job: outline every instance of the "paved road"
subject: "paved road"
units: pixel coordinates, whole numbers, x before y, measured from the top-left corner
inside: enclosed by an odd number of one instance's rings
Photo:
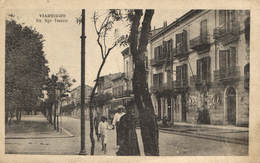
[[[232,155],[248,155],[248,146],[244,145],[228,143],[217,141],[199,138],[188,136],[178,135],[171,133],[160,132],[159,136],[159,140],[160,156],[210,156],[217,155],[221,156]],[[80,150],[80,120],[75,118],[67,117],[63,117],[61,126],[67,130],[75,136],[71,138],[52,138],[32,139],[28,138],[24,139],[6,139],[5,144],[6,153],[12,154],[41,154],[50,155],[48,154],[57,155],[77,155]],[[115,146],[116,142],[115,136],[116,138],[115,130],[109,130],[108,134],[107,155],[115,155],[116,150]],[[89,154],[90,149],[89,128],[89,121],[86,121],[86,149]],[[101,150],[101,143],[96,141],[95,155],[103,155],[103,152]],[[144,155],[142,141],[140,131],[138,128],[137,132],[141,154]],[[42,133],[45,137],[44,133]]]
[[[192,137],[160,132],[159,141],[160,155],[169,156],[183,156],[185,155],[190,156],[201,155],[199,156],[212,155],[219,155],[223,156],[228,155],[248,155],[248,146],[246,145],[235,144],[216,141]],[[79,136],[80,134],[80,123],[79,119],[70,118],[65,116],[62,120],[62,125],[73,134],[80,140]],[[108,133],[108,155],[115,155],[115,130],[110,130]],[[89,130],[89,123],[87,120],[86,125],[86,143],[87,151],[90,147]],[[141,138],[140,131],[141,130],[137,129],[138,138],[139,142],[139,146],[142,153],[143,156],[143,148]],[[103,154],[100,150],[101,146],[99,142],[97,142],[96,145],[97,146],[96,150],[96,154]],[[74,143],[79,143],[79,141]]]

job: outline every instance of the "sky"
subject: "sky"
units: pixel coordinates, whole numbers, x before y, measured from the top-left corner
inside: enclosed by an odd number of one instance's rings
[[[34,28],[44,36],[44,48],[45,56],[48,61],[48,65],[50,69],[50,74],[56,74],[61,66],[67,70],[71,78],[76,80],[72,87],[73,88],[80,85],[81,65],[81,42],[80,38],[81,32],[81,25],[77,24],[76,20],[81,14],[81,9],[77,10],[26,10],[17,9],[13,10],[9,10],[7,14],[14,14],[17,22],[27,26]],[[86,61],[85,66],[86,70],[85,79],[87,85],[93,86],[96,75],[101,62],[101,56],[100,49],[97,43],[97,35],[93,23],[93,16],[94,10],[86,10]],[[102,70],[101,75],[105,75],[110,73],[123,72],[123,58],[121,52],[125,47],[120,47],[118,46],[112,50]],[[168,25],[188,11],[189,10],[155,10],[151,25],[152,29],[155,27],[158,28],[163,26],[163,22],[166,21]],[[58,22],[52,17],[50,21],[46,20],[40,16],[42,14],[62,14],[66,16],[57,19],[62,19],[66,22]],[[115,24],[115,28],[117,28],[121,34],[125,34],[127,28],[125,24]],[[114,41],[111,36],[107,42],[109,45]],[[101,15],[105,12],[100,10],[96,12]],[[38,22],[40,18],[41,22]]]

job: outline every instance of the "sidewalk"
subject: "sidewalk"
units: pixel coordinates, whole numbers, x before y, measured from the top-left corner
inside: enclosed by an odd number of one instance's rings
[[[161,132],[168,132],[173,133],[179,135],[189,136],[207,139],[225,142],[232,143],[240,144],[244,145],[248,145],[248,129],[247,127],[227,126],[209,125],[197,124],[184,123],[180,122],[175,122],[173,127],[160,127]]]
[[[58,132],[54,130],[53,126],[49,124],[49,123],[43,115],[37,115],[29,116],[25,115],[20,122],[15,121],[14,120],[10,126],[6,127],[5,134],[5,139],[34,139],[53,138],[62,138],[69,137],[74,136],[67,131],[67,130],[62,129],[60,130],[64,132]]]

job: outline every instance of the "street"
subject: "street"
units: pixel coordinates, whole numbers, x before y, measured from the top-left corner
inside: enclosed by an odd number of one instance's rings
[[[189,136],[177,135],[173,133],[169,132],[168,133],[160,131],[159,138],[159,144],[160,156],[217,156],[248,155],[248,146],[239,144],[227,143],[213,140],[205,139]],[[80,120],[75,118],[69,117],[62,117],[62,127],[75,137],[65,137],[34,139],[30,138],[22,139],[6,139],[6,153],[31,154],[44,154],[67,155],[77,155],[80,150]],[[108,133],[107,155],[115,156],[116,148],[115,130],[109,130]],[[89,129],[89,121],[86,121],[86,149],[89,155],[90,146]],[[101,149],[101,142],[96,141],[95,155],[104,155]],[[141,154],[144,155],[140,129],[137,129],[137,132]]]

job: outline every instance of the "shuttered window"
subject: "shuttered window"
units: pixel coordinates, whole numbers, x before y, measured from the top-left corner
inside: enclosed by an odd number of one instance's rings
[[[188,51],[187,42],[187,32],[185,29],[182,34],[182,40],[183,52],[187,52]]]
[[[219,10],[219,25],[224,25],[226,22],[226,11],[224,10]]]
[[[163,82],[163,73],[159,73],[159,84],[158,82],[159,86],[162,86]]]
[[[202,22],[201,20],[200,29],[200,34],[201,40],[205,42],[207,38],[207,20],[203,20]]]
[[[197,60],[197,77],[199,81],[204,80],[209,81],[210,79],[210,57],[204,57],[204,58]]]
[[[230,50],[230,67],[232,67],[236,66],[236,62],[237,58],[235,57],[237,57],[236,52],[236,48],[235,47],[231,47]]]
[[[220,50],[219,53],[219,66],[220,70],[222,70],[226,69],[226,50]]]
[[[227,50],[223,50],[219,51],[219,66],[220,70],[225,70],[226,68],[230,68],[236,66],[237,64],[237,58],[236,49],[235,47],[231,47],[231,48]]]
[[[176,69],[176,81],[181,81],[181,66],[177,66]]]

